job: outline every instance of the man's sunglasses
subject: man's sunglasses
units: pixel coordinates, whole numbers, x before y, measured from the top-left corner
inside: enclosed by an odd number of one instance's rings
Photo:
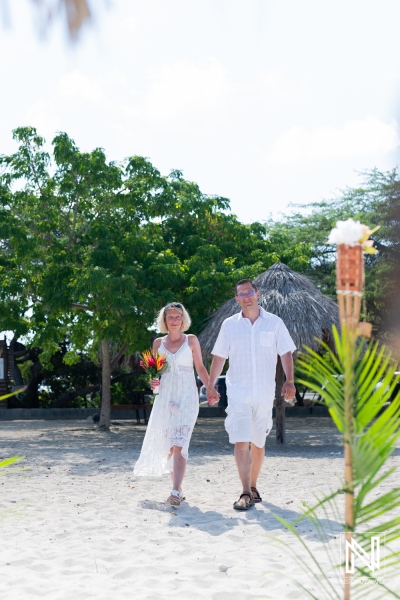
[[[237,296],[240,300],[241,299],[249,298],[255,295],[255,290],[249,290],[249,291],[245,293],[241,293],[237,294]]]

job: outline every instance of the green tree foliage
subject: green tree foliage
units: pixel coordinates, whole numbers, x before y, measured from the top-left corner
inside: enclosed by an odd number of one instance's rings
[[[275,234],[268,239],[266,226],[259,223],[247,225],[240,223],[235,216],[229,213],[229,201],[224,198],[203,195],[196,184],[184,180],[179,172],[173,172],[167,180],[167,191],[159,208],[158,218],[144,224],[142,230],[153,242],[153,249],[158,261],[145,264],[148,286],[158,291],[159,308],[172,299],[177,299],[185,303],[192,317],[192,330],[197,334],[204,325],[204,320],[227,299],[232,296],[235,282],[244,277],[253,278],[276,262],[281,261],[298,270],[304,269],[309,260],[308,245],[288,248],[287,240],[280,234]]]
[[[2,312],[2,329],[12,329],[18,334],[33,332],[32,344],[43,349],[41,360],[47,362],[58,349],[58,340],[68,338],[75,351],[89,346],[94,350],[112,340],[129,340],[140,332],[154,309],[146,287],[142,285],[141,265],[131,260],[146,246],[140,233],[140,222],[146,200],[145,193],[139,200],[137,190],[130,190],[129,179],[123,184],[123,170],[115,164],[106,162],[104,152],[98,149],[88,154],[81,153],[67,135],[61,133],[53,140],[55,166],[50,170],[50,157],[43,149],[44,140],[38,136],[33,128],[20,128],[13,133],[20,146],[16,154],[1,159],[3,170],[0,182],[1,210],[1,235],[3,250],[1,254],[2,298],[6,310]],[[108,355],[103,365],[103,399],[105,407],[104,425],[109,425],[110,379],[110,364]],[[64,361],[74,362],[77,358],[72,351]]]
[[[336,247],[326,245],[328,234],[338,220],[345,220],[350,217],[372,227],[381,226],[373,236],[379,254],[366,256],[365,265],[366,280],[365,285],[366,308],[367,318],[372,320],[381,339],[387,340],[390,328],[389,323],[393,321],[394,314],[388,320],[388,315],[394,313],[394,303],[391,299],[397,296],[399,276],[400,252],[400,180],[396,170],[383,173],[375,169],[363,174],[363,184],[358,188],[348,188],[336,199],[294,207],[294,212],[279,221],[267,223],[269,234],[286,236],[289,250],[300,244],[306,244],[311,250],[311,260],[306,270],[306,274],[312,277],[323,293],[336,298],[335,279],[335,265]]]
[[[68,351],[68,344],[62,343],[59,350],[51,357],[49,365],[42,367],[42,376],[40,396],[40,407],[64,407],[63,399],[79,391],[83,390],[81,396],[71,398],[68,402],[68,406],[79,407],[98,406],[96,400],[88,402],[87,397],[90,394],[95,395],[91,391],[92,387],[98,385],[100,381],[100,374],[98,365],[83,353],[78,353],[78,361],[76,361],[76,354],[74,354],[74,364],[67,364],[64,359]]]
[[[53,158],[44,149],[44,141],[33,128],[25,127],[14,130],[14,138],[20,146],[14,155],[0,157],[0,329],[14,331],[16,337],[29,334],[31,346],[41,348],[40,362],[47,364],[60,347],[60,340],[67,340],[71,349],[64,355],[64,363],[76,363],[82,350],[95,358],[102,347],[102,424],[108,428],[110,407],[110,377],[114,363],[110,345],[119,344],[121,350],[142,350],[150,344],[150,331],[156,311],[168,301],[177,298],[186,304],[193,317],[193,331],[197,332],[207,316],[231,295],[234,282],[239,278],[255,276],[278,260],[298,269],[305,268],[309,259],[308,245],[298,244],[288,249],[286,236],[278,231],[267,238],[265,225],[257,223],[243,225],[229,211],[229,201],[224,198],[204,195],[196,184],[184,180],[181,173],[175,170],[166,178],[145,158],[134,156],[122,163],[108,162],[102,148],[84,154],[64,132],[53,139]]]

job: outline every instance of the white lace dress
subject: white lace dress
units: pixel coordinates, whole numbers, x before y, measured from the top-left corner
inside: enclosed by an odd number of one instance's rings
[[[182,454],[187,462],[189,443],[199,410],[199,399],[193,367],[193,356],[186,337],[182,346],[174,354],[166,350],[162,341],[158,353],[167,355],[168,368],[161,377],[159,392],[155,398],[139,458],[134,468],[134,475],[141,476],[158,476],[173,471],[173,458],[168,459],[172,446],[182,446]]]

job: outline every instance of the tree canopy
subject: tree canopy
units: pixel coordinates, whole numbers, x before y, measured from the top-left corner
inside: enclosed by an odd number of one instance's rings
[[[309,248],[311,259],[305,271],[315,282],[325,294],[335,298],[335,247],[326,245],[329,232],[334,227],[337,220],[344,220],[350,217],[372,227],[381,226],[373,236],[378,253],[374,255],[366,255],[365,260],[366,283],[365,288],[366,305],[365,316],[374,323],[375,331],[382,340],[389,341],[396,317],[395,298],[398,298],[400,274],[400,179],[396,170],[383,173],[375,169],[362,173],[362,186],[355,188],[348,188],[337,198],[307,205],[294,205],[292,213],[279,220],[266,222],[270,235],[282,234],[290,241],[289,248],[303,243]]]
[[[30,345],[41,349],[40,360],[47,364],[65,339],[70,349],[64,356],[64,362],[72,364],[79,361],[79,351],[87,351],[95,358],[101,345],[103,364],[103,395],[102,422],[107,428],[109,421],[109,381],[112,368],[109,346],[119,344],[122,350],[141,350],[150,344],[151,328],[156,313],[166,302],[177,299],[185,303],[193,319],[193,331],[197,333],[208,316],[231,295],[234,282],[243,277],[253,277],[279,260],[298,270],[307,266],[310,256],[308,243],[289,244],[286,233],[278,230],[267,236],[267,226],[256,222],[246,226],[230,213],[229,201],[225,198],[203,194],[195,183],[186,181],[178,170],[164,177],[146,158],[134,156],[120,163],[108,162],[104,151],[98,148],[88,153],[81,152],[65,132],[54,137],[52,158],[44,149],[44,140],[32,126],[14,130],[14,138],[20,146],[15,154],[0,157],[0,329],[14,331],[16,337],[30,335]]]
[[[368,317],[372,319],[380,336],[387,337],[396,314],[400,260],[400,181],[396,171],[381,173],[376,170],[365,173],[362,187],[346,190],[337,199],[294,208],[293,213],[276,222],[243,224],[230,212],[229,199],[203,194],[196,183],[185,180],[178,170],[164,177],[145,157],[133,156],[120,163],[107,161],[104,149],[83,153],[65,132],[54,137],[52,156],[45,151],[45,141],[32,126],[13,131],[19,147],[15,154],[0,157],[0,329],[13,331],[16,339],[28,335],[30,348],[38,348],[41,362],[51,369],[52,359],[67,339],[68,351],[63,353],[63,362],[71,365],[80,361],[83,351],[94,360],[102,357],[103,424],[109,424],[110,376],[118,358],[126,351],[142,350],[150,345],[156,312],[169,301],[178,300],[184,303],[192,316],[192,332],[199,333],[209,315],[232,295],[234,283],[240,278],[253,278],[278,261],[311,276],[323,293],[335,297],[334,248],[325,244],[328,234],[338,219],[355,218],[370,226],[381,226],[374,236],[379,254],[366,257],[366,304]]]

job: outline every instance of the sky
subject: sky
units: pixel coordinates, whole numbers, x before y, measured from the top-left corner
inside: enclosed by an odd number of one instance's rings
[[[26,125],[34,126],[49,144],[57,132],[65,130],[83,152],[102,146],[109,160],[120,161],[131,155],[145,155],[165,176],[174,168],[182,171],[185,178],[196,182],[204,193],[229,197],[232,210],[242,222],[279,218],[293,210],[291,203],[306,203],[337,197],[344,188],[361,185],[363,171],[376,167],[383,171],[395,168],[399,160],[400,23],[400,2],[393,0],[92,0],[93,22],[82,30],[78,43],[69,43],[64,20],[56,17],[43,33],[34,0],[0,0],[0,62],[1,76],[0,155],[16,151],[11,129]]]

